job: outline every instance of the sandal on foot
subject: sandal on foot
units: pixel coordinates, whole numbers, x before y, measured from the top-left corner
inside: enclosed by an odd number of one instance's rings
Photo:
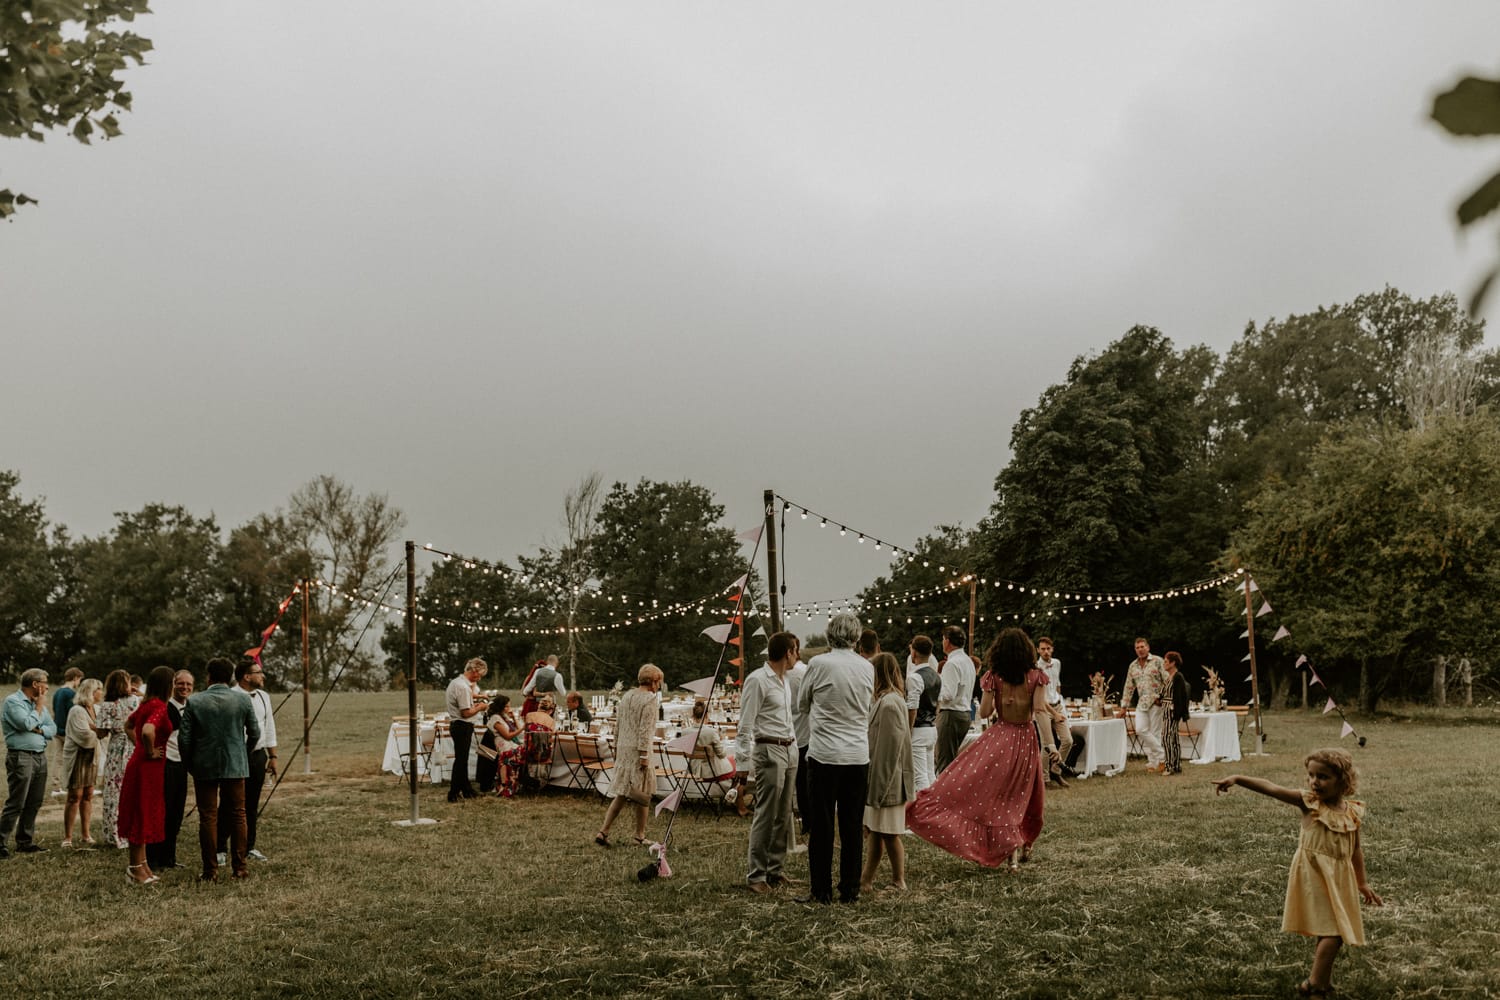
[[[1007,859],[1007,870],[1012,873],[1015,873],[1019,871],[1019,863],[1016,852],[1012,852]]]
[[[643,837],[636,836],[632,838],[636,845],[644,847],[650,845],[651,841]]]
[[[609,848],[613,846],[606,833],[601,832],[595,835],[594,842],[595,844],[603,848]]]
[[[1021,850],[1019,859],[1021,863],[1029,863],[1032,856],[1032,845],[1027,844]]]
[[[1306,997],[1326,997],[1330,995],[1331,989],[1327,987],[1313,987],[1309,980],[1305,980],[1296,987],[1299,996]]]

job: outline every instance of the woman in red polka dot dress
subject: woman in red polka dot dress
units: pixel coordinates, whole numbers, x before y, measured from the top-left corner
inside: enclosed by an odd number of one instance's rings
[[[992,868],[1006,863],[1013,872],[1030,857],[1031,847],[1042,830],[1045,780],[1034,719],[1047,717],[1045,698],[1046,675],[1035,668],[1036,652],[1025,632],[1015,627],[1003,630],[985,655],[986,673],[982,679],[981,720],[997,715],[997,720],[907,807],[907,826],[913,833],[953,854]],[[1055,763],[1059,753],[1054,744],[1044,747],[1049,762]],[[1051,725],[1039,726],[1044,738],[1051,740]]]

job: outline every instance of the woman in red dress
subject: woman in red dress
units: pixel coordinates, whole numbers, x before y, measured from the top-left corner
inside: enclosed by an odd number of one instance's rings
[[[130,863],[127,875],[129,881],[136,884],[149,884],[158,881],[145,860],[147,844],[162,842],[165,838],[164,768],[166,744],[172,728],[167,702],[172,690],[174,672],[170,667],[160,666],[153,669],[146,683],[145,699],[129,718],[127,728],[134,743],[134,751],[126,766],[119,807],[118,836],[129,843]]]
[[[980,720],[999,715],[995,722],[907,807],[907,829],[955,855],[992,868],[1007,862],[1011,872],[1030,857],[1031,847],[1042,830],[1046,775],[1038,753],[1038,718],[1051,720],[1045,702],[1046,674],[1035,668],[1036,652],[1028,636],[1016,627],[1002,630],[985,655],[987,671],[981,682]],[[1044,747],[1053,763],[1059,757],[1055,744]],[[1042,724],[1039,730],[1049,742],[1052,736],[1051,724]]]

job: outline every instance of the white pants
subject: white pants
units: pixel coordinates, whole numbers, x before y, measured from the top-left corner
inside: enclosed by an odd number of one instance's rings
[[[1136,708],[1135,713],[1135,722],[1136,734],[1147,759],[1148,766],[1157,767],[1163,763],[1165,754],[1161,739],[1163,716],[1163,707],[1159,703],[1148,709]]]
[[[925,726],[912,729],[911,735],[912,757],[915,775],[915,791],[919,792],[932,784],[935,780],[934,767],[934,750],[937,738],[936,726]]]

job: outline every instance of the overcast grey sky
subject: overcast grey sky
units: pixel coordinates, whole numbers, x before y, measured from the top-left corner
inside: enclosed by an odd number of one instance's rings
[[[138,28],[157,44],[150,65],[129,75],[136,102],[120,140],[85,148],[65,137],[0,143],[0,183],[41,199],[0,232],[0,461],[74,533],[106,532],[114,514],[158,499],[216,515],[225,529],[274,506],[319,472],[392,497],[418,540],[507,561],[559,536],[563,493],[593,468],[608,480],[690,479],[714,490],[737,528],[755,524],[763,487],[905,545],[941,522],[971,525],[986,512],[1015,418],[1081,354],[1099,350],[1137,323],[1223,351],[1247,325],[1394,286],[1415,295],[1468,290],[1494,242],[1455,235],[1450,207],[1500,162],[1500,144],[1457,144],[1425,120],[1432,96],[1463,71],[1500,72],[1500,3],[1066,3],[1062,4],[351,2],[158,0]],[[850,595],[885,565],[870,548],[817,540],[806,525],[788,538],[791,601]]]

